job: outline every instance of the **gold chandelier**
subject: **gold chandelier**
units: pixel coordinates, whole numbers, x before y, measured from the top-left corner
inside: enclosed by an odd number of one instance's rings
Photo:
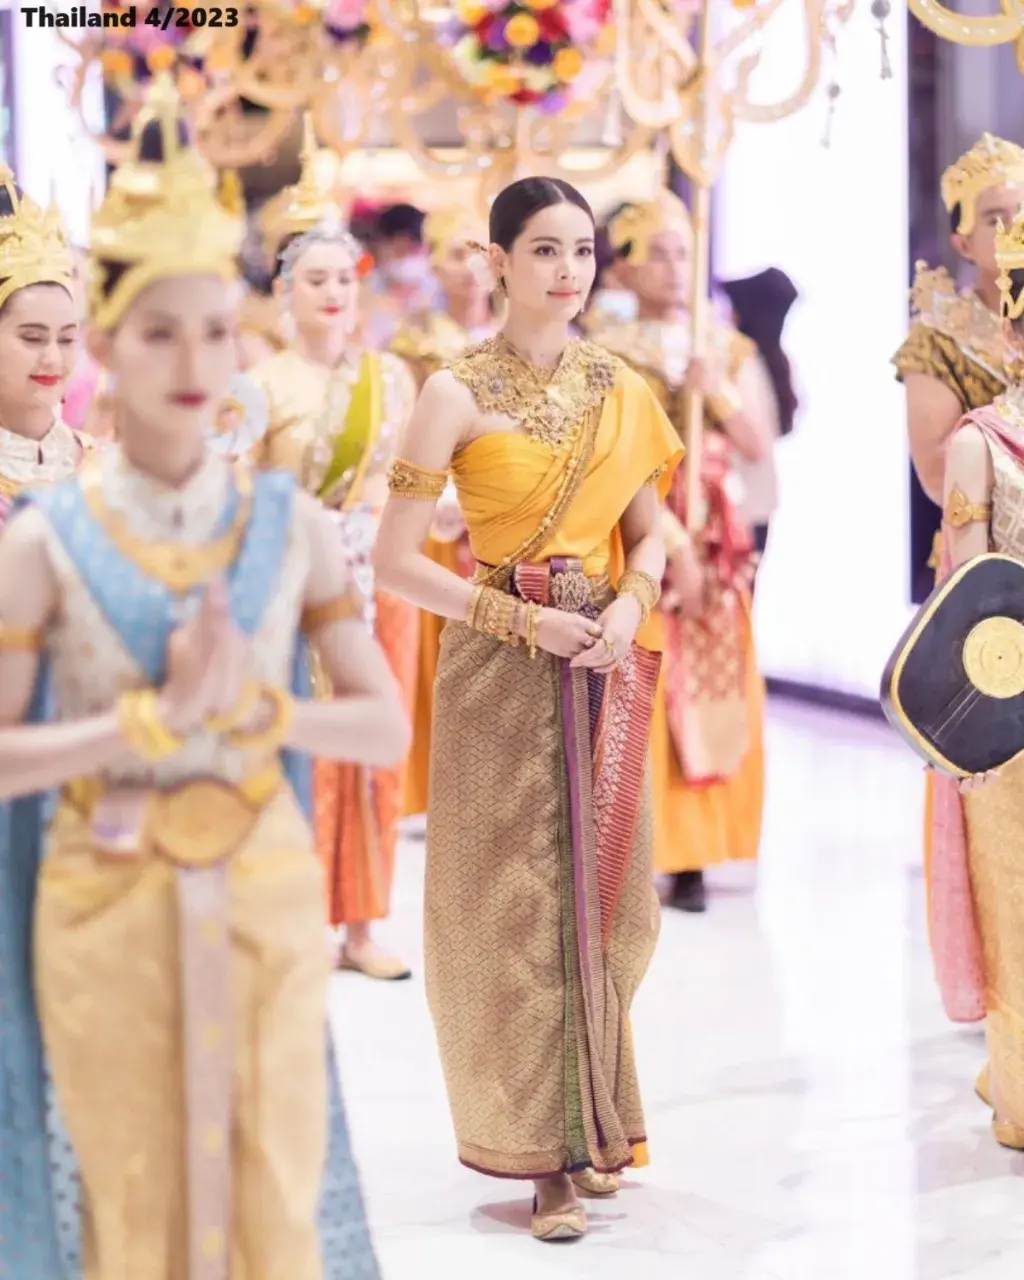
[[[955,12],[937,0],[908,0],[909,11],[927,28],[941,38],[950,42],[971,47],[993,47],[1013,43],[1018,69],[1024,74],[1024,0],[1000,0],[998,14],[970,15]]]

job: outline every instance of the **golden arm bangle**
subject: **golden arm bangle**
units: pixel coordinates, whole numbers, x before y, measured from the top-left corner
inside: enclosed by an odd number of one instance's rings
[[[515,633],[515,623],[522,603],[514,597],[491,587],[476,588],[479,593],[472,598],[468,622],[473,629],[504,643],[519,644],[519,638]]]
[[[182,737],[171,732],[161,719],[156,691],[149,689],[129,691],[121,695],[116,706],[119,726],[131,750],[145,761],[153,763],[166,759],[176,754],[182,748],[184,741]]]
[[[646,622],[661,596],[661,586],[652,576],[641,571],[631,570],[624,574],[617,587],[617,596],[632,595],[641,607],[642,622]]]
[[[44,637],[44,628],[32,628],[20,627],[0,622],[0,652],[11,651],[38,652],[43,647]]]
[[[258,686],[259,698],[268,700],[272,705],[271,719],[264,728],[255,730],[236,728],[227,735],[227,742],[234,747],[247,750],[275,750],[282,745],[292,722],[295,704],[292,695],[282,688],[264,684]]]
[[[394,459],[388,471],[388,490],[396,497],[413,500],[436,501],[440,499],[448,480],[447,472],[432,471],[401,459]]]
[[[305,605],[302,610],[300,624],[303,634],[309,637],[324,627],[340,621],[356,620],[361,621],[365,618],[365,606],[358,592],[352,588],[340,595],[318,602]]]
[[[960,529],[973,522],[988,523],[992,513],[992,506],[988,503],[970,503],[960,487],[954,487],[946,501],[943,513],[944,521],[953,529]]]

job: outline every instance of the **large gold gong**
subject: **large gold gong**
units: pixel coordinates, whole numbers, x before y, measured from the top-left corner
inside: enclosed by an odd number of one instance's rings
[[[963,643],[962,658],[966,674],[972,685],[982,694],[991,698],[1008,699],[1024,693],[1024,625],[1009,617],[998,616],[985,619],[974,626]]]

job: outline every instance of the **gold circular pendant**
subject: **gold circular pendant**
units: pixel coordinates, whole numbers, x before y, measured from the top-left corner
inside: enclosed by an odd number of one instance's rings
[[[1016,697],[1024,693],[1024,625],[1009,617],[998,616],[983,620],[974,626],[964,642],[962,658],[966,674],[972,685],[985,696],[1001,699]]]

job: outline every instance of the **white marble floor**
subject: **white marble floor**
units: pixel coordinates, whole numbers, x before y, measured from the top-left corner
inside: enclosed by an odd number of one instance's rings
[[[543,1247],[528,1238],[527,1186],[485,1179],[457,1165],[421,980],[383,988],[351,974],[335,978],[335,1006],[348,1105],[385,1280],[522,1280],[522,1276],[620,1280],[1016,1280],[1024,1273],[1024,1158],[995,1146],[988,1134],[988,1114],[972,1093],[972,1079],[984,1056],[981,1033],[946,1023],[934,992],[925,940],[919,828],[922,771],[882,725],[780,703],[770,713],[768,807],[760,870],[729,868],[714,876],[711,909],[703,918],[666,913],[659,949],[634,1013],[652,1154],[651,1167],[630,1175],[618,1200],[591,1206],[591,1233],[579,1244]],[[402,850],[394,914],[382,936],[411,959],[419,958],[422,846],[410,840]]]

